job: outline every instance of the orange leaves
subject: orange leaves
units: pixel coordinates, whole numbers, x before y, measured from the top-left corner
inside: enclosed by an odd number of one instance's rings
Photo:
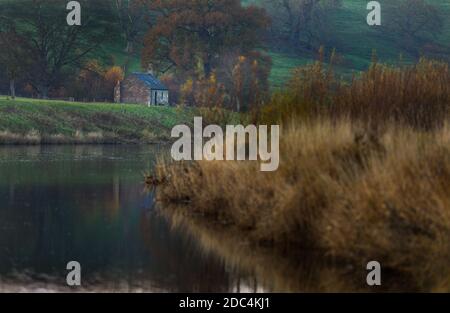
[[[90,59],[92,60],[87,61],[85,65],[85,69],[90,70],[88,71],[94,72],[99,74],[103,74],[104,73],[104,69],[103,67],[98,60],[94,59]]]
[[[240,50],[244,52],[250,51],[259,45],[260,41],[259,31],[268,25],[269,19],[264,10],[253,7],[242,7],[240,0],[169,0],[165,1],[154,1],[149,7],[159,15],[157,22],[147,33],[144,40],[143,59],[143,67],[151,66],[162,72],[172,69],[184,72],[188,71],[195,72],[198,65],[197,59],[201,59],[203,66],[203,75],[209,76],[216,66],[221,54],[228,50]],[[190,58],[186,58],[186,49]]]
[[[110,84],[115,85],[118,83],[116,82],[122,81],[124,78],[124,73],[121,67],[117,66],[113,66],[108,70],[107,71],[104,76],[105,80]]]
[[[106,67],[104,66],[96,60],[88,60],[81,71],[80,71],[75,83],[72,87],[75,91],[75,93],[79,92],[82,93],[83,97],[90,100],[107,99],[112,100],[114,88],[116,86],[117,82],[123,80],[124,76],[122,68],[118,66]]]
[[[232,70],[233,97],[235,98],[235,102],[234,106],[237,111],[245,110],[247,111],[258,108],[261,106],[268,95],[269,86],[268,79],[271,67],[271,58],[258,52],[252,52],[247,55],[239,55],[236,60]]]
[[[180,89],[183,102],[194,106],[203,107],[207,107],[211,108],[216,107],[223,107],[224,105],[226,95],[224,85],[218,82],[215,72],[208,77],[197,80],[193,80],[192,78],[187,79],[186,83],[182,85]]]

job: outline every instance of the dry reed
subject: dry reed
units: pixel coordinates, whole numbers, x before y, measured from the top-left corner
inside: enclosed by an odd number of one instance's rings
[[[189,204],[179,208],[193,214],[199,214],[227,226],[236,227],[254,242],[276,246],[282,250],[299,249],[318,249],[335,258],[355,262],[378,260],[388,267],[408,271],[419,266],[426,267],[450,260],[450,129],[447,125],[438,131],[428,132],[391,126],[381,134],[375,134],[360,130],[348,121],[332,122],[327,120],[294,125],[285,130],[281,142],[281,162],[278,171],[271,173],[260,172],[258,162],[227,162],[223,161],[186,163],[159,162],[156,174],[159,180],[165,182],[158,187],[158,201],[166,205],[177,203]]]

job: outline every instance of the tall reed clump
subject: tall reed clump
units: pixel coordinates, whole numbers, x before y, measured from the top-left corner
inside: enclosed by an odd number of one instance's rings
[[[361,119],[369,123],[377,123],[389,121],[403,124],[422,129],[430,129],[442,126],[450,111],[450,73],[448,64],[425,59],[421,59],[417,64],[411,66],[395,67],[373,63],[367,72],[363,73],[361,77],[353,79],[350,85],[341,88],[334,97],[331,114],[347,114],[352,118]]]
[[[321,243],[331,255],[362,262],[361,257],[379,260],[386,266],[420,275],[428,271],[444,273],[450,261],[450,129],[446,126],[440,130],[433,133],[416,132],[411,130],[389,131],[383,136],[381,142],[385,152],[381,158],[371,158],[363,173],[342,191],[343,199],[337,204],[330,207],[321,223]]]
[[[332,118],[349,117],[353,120],[359,120],[364,121],[366,125],[375,128],[393,122],[421,129],[429,129],[441,127],[450,113],[450,73],[448,63],[422,59],[417,64],[398,67],[380,64],[374,61],[368,70],[353,78],[350,83],[337,79],[334,73],[332,57],[328,66],[321,61],[295,70],[285,90],[274,95],[271,103],[262,110],[262,122],[288,122],[294,116],[299,120],[325,116]]]
[[[439,268],[446,272],[450,259],[450,73],[447,64],[422,59],[417,65],[394,67],[374,63],[367,72],[347,83],[337,80],[331,68],[320,62],[295,71],[286,91],[275,95],[271,103],[261,111],[261,124],[282,123],[280,143],[280,167],[276,172],[262,173],[258,162],[203,161],[190,163],[176,163],[160,161],[156,170],[156,181],[161,184],[157,192],[158,199],[163,205],[180,204],[179,209],[187,214],[199,215],[239,232],[255,243],[269,245],[291,255],[302,249],[314,249],[344,262],[362,263],[377,259],[384,267],[422,275],[421,284],[427,284],[430,273]]]
[[[342,82],[337,79],[334,73],[333,65],[334,59],[334,53],[332,54],[328,67],[323,61],[323,49],[321,49],[319,60],[315,63],[294,69],[290,79],[287,83],[285,88],[274,93],[270,102],[260,110],[260,121],[262,124],[279,123],[287,123],[291,122],[293,117],[297,120],[303,120],[327,114],[330,110],[334,99],[335,92],[341,88]]]
[[[281,163],[278,171],[271,173],[260,173],[258,162],[209,162],[181,163],[159,162],[156,175],[164,182],[157,190],[158,200],[164,204],[190,204],[179,208],[190,214],[204,216],[212,220],[241,231],[252,241],[272,245],[284,251],[295,249],[318,249],[329,255],[340,259],[358,262],[375,259],[390,267],[407,271],[411,268],[428,265],[439,260],[450,261],[450,128],[446,127],[438,131],[427,133],[410,129],[390,127],[384,134],[369,133],[353,127],[349,121],[332,122],[327,119],[288,127],[281,139]]]

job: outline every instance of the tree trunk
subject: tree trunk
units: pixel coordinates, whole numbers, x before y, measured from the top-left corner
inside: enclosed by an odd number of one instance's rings
[[[127,56],[122,67],[122,69],[125,75],[126,74],[128,73],[128,72],[130,60],[130,58],[131,57]]]
[[[127,46],[125,52],[130,55],[134,52],[134,46],[133,41],[129,40],[127,40]]]
[[[125,50],[126,56],[123,66],[123,69],[124,73],[127,73],[129,68],[130,61],[133,57],[134,49],[134,44],[132,40],[127,40],[127,45]]]
[[[15,81],[16,80],[12,79],[10,81],[10,94],[12,99],[15,99],[16,95],[15,90]]]
[[[204,74],[206,78],[209,78],[211,74],[212,70],[211,63],[208,59],[204,64]]]

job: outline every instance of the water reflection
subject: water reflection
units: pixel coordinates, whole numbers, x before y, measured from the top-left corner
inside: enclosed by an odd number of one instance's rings
[[[243,291],[286,292],[446,292],[450,292],[450,275],[448,264],[434,264],[432,269],[418,268],[414,275],[384,270],[382,274],[382,286],[374,288],[366,285],[366,277],[369,272],[364,269],[369,260],[362,260],[360,267],[331,260],[318,251],[276,251],[272,248],[252,245],[247,241],[241,232],[232,232],[217,224],[213,225],[199,217],[185,216],[185,208],[175,207],[161,209],[160,214],[168,220],[172,228],[184,232],[193,238],[193,241],[198,242],[205,253],[217,255],[229,270],[232,278],[232,290],[236,292]]]
[[[221,230],[220,224],[212,227],[199,220],[182,216],[177,208],[154,208],[154,193],[146,191],[143,184],[143,172],[151,167],[157,155],[167,152],[165,147],[91,146],[67,146],[55,147],[37,146],[33,147],[0,147],[0,292],[23,291],[70,291],[65,285],[66,264],[73,259],[81,263],[83,287],[74,291],[118,291],[145,292],[158,291],[183,292],[342,291],[370,291],[365,284],[366,273],[364,263],[357,269],[325,260],[322,256],[310,251],[288,251],[286,256],[263,247],[250,246],[242,236]],[[450,291],[450,275],[446,272],[419,272],[416,278],[383,273],[383,291]]]
[[[230,291],[230,273],[221,260],[213,255],[203,253],[199,246],[182,232],[170,228],[166,220],[159,216],[152,208],[153,194],[146,192],[143,185],[143,172],[149,168],[157,155],[162,152],[160,147],[88,146],[80,147],[0,147],[0,291],[65,291],[66,264],[72,260],[80,261],[82,268],[83,290],[104,291],[178,291],[182,292],[203,291]]]

